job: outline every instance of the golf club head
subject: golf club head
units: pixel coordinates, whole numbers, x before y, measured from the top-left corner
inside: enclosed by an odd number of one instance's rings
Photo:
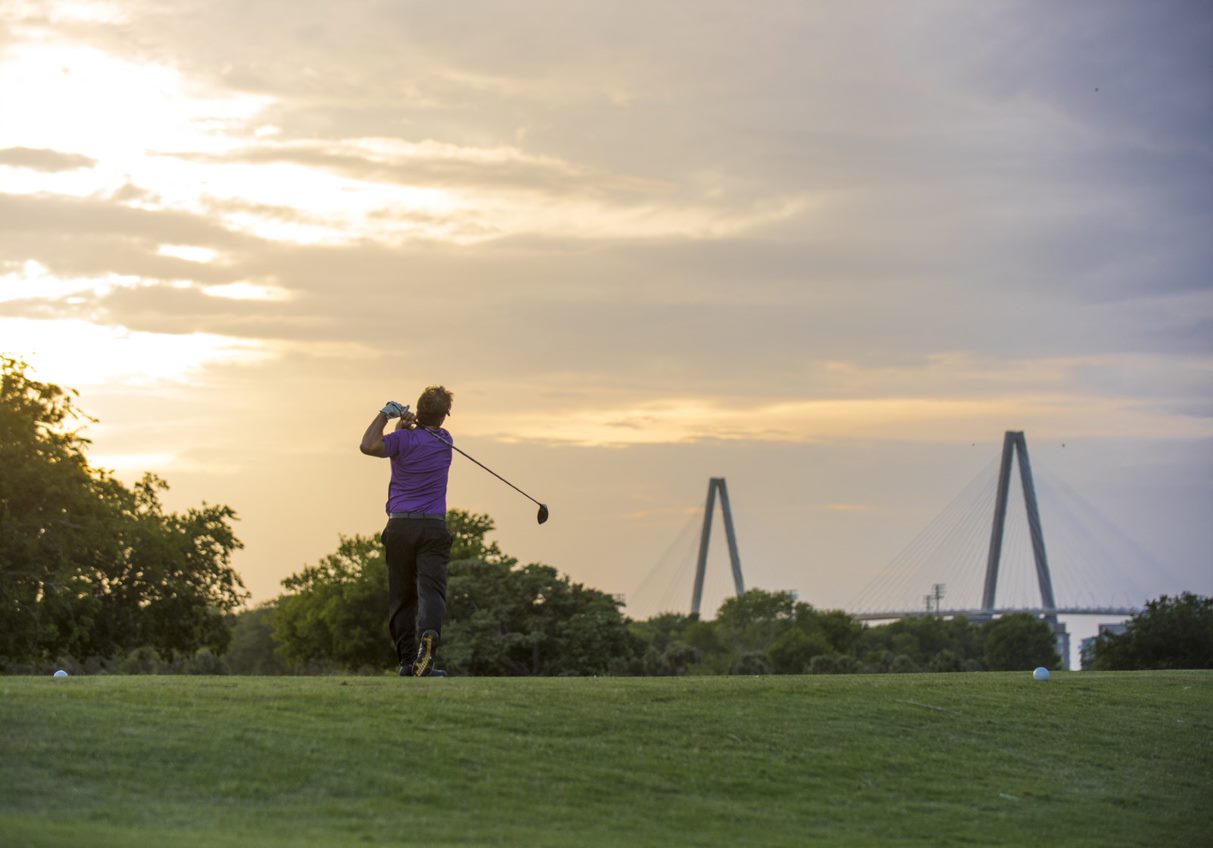
[[[548,520],[549,512],[547,505],[543,504],[540,504],[537,517],[538,524],[542,525]]]

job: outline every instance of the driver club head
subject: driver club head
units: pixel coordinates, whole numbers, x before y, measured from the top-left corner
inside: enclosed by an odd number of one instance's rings
[[[549,512],[547,505],[543,504],[540,504],[537,517],[538,524],[542,525],[548,520]]]

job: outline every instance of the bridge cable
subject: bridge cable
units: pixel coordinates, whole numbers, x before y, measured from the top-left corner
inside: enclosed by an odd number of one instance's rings
[[[678,577],[685,568],[687,562],[692,562],[692,554],[683,550],[694,537],[694,530],[702,523],[702,511],[691,512],[673,539],[662,553],[634,591],[627,597],[636,598],[640,597],[658,575],[673,562],[675,566],[674,580]],[[664,597],[669,594],[668,589],[661,602],[665,603]]]
[[[926,527],[908,544],[863,588],[848,608],[857,611],[888,611],[904,604],[911,581],[923,579],[922,566],[944,544],[948,544],[976,520],[975,513],[980,509],[989,507],[988,512],[992,516],[992,501],[989,493],[997,487],[993,484],[1001,457],[993,457]],[[910,608],[915,608],[920,604],[916,599]],[[971,534],[976,531],[970,526],[967,532]],[[895,602],[895,606],[886,606],[891,601]]]

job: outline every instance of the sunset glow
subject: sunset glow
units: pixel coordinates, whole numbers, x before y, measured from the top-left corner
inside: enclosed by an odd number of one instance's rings
[[[210,366],[228,364],[254,364],[272,357],[260,344],[249,340],[199,333],[187,335],[141,332],[74,319],[42,320],[0,317],[0,335],[8,349],[18,351],[34,364],[40,377],[78,388],[150,385],[163,382],[184,382]]]

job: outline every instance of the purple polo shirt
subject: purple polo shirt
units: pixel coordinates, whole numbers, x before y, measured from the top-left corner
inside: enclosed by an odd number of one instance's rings
[[[414,430],[403,429],[391,432],[384,436],[385,448],[391,463],[391,479],[388,492],[387,512],[445,513],[449,467],[452,461],[452,449],[420,427]],[[453,437],[446,429],[439,428],[435,433],[453,444]]]

